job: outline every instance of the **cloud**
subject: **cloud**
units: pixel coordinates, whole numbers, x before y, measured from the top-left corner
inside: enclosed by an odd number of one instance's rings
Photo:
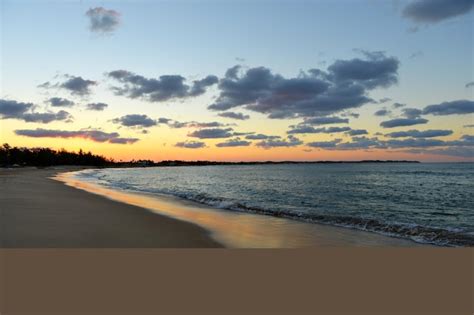
[[[69,92],[73,95],[80,96],[86,96],[91,94],[91,88],[99,83],[95,81],[85,79],[79,76],[64,75],[65,81],[61,83],[57,82],[57,83],[46,82],[42,84],[38,85],[38,87],[47,89],[54,88],[60,88],[65,90]]]
[[[20,117],[26,112],[34,107],[34,104],[30,103],[19,102],[12,100],[0,99],[0,114],[3,119],[14,118],[16,118]]]
[[[368,134],[367,130],[363,129],[352,129],[354,130],[350,130],[346,132],[348,135],[353,136],[364,135]]]
[[[406,106],[406,104],[396,102],[395,104],[394,102],[392,106],[394,106],[392,107],[396,109],[399,108]]]
[[[240,138],[236,138],[234,139],[230,139],[224,142],[216,144],[216,147],[235,147],[248,146],[252,143],[251,142],[243,140],[240,139]]]
[[[195,149],[202,148],[206,146],[204,142],[192,141],[187,141],[183,142],[179,142],[174,145],[177,147],[184,148]]]
[[[272,136],[261,134],[251,134],[244,137],[248,140],[260,140],[273,139],[277,139],[281,137],[277,136]]]
[[[430,114],[438,116],[453,115],[457,114],[458,115],[469,114],[474,113],[474,101],[466,100],[455,100],[457,101],[445,102],[441,103],[427,106],[423,109],[423,114]]]
[[[75,104],[74,102],[64,98],[57,97],[53,97],[48,100],[48,102],[49,104],[54,107],[70,107],[74,105]]]
[[[271,118],[306,117],[325,116],[349,109],[356,108],[374,101],[366,95],[370,90],[381,87],[389,87],[397,82],[399,61],[380,52],[370,53],[364,51],[364,59],[357,58],[349,60],[338,60],[328,67],[328,71],[313,69],[301,73],[298,77],[286,78],[278,74],[274,74],[270,69],[263,67],[250,68],[243,73],[238,65],[228,69],[224,78],[220,80],[218,86],[220,93],[215,102],[207,107],[212,110],[221,111],[243,106],[250,110],[266,114]]]
[[[473,158],[474,156],[474,147],[450,147],[448,148],[426,149],[410,149],[405,151],[405,152],[415,154],[428,154],[441,155],[459,157],[469,158]]]
[[[284,139],[269,139],[258,142],[256,144],[257,147],[261,147],[265,149],[268,149],[276,147],[292,147],[300,145],[304,142],[295,137],[290,135],[286,140]]]
[[[157,125],[157,122],[146,115],[132,114],[128,115],[126,115],[112,120],[113,123],[120,124],[123,126],[130,127],[141,127],[145,128],[150,127]]]
[[[185,78],[180,75],[162,75],[157,79],[144,77],[125,70],[117,70],[105,74],[110,78],[114,79],[123,85],[111,88],[116,95],[122,95],[133,99],[140,98],[150,102],[160,102],[175,99],[180,99],[193,96],[198,96],[206,92],[206,88],[218,82],[216,76],[209,76],[201,80],[194,81],[191,87],[185,83]]]
[[[404,108],[402,111],[403,116],[404,116],[411,119],[419,118],[420,116],[423,112],[422,110],[414,108]]]
[[[80,138],[102,143],[106,142],[110,143],[121,144],[132,144],[140,140],[136,138],[121,138],[119,134],[115,132],[109,133],[98,130],[89,129],[74,131],[56,130],[46,129],[36,128],[38,129],[33,129],[15,130],[15,134],[22,136],[37,138]]]
[[[102,111],[109,106],[108,105],[108,104],[98,102],[100,103],[90,103],[86,105],[86,109],[88,110],[97,111]]]
[[[26,122],[49,123],[53,121],[64,121],[68,122],[72,120],[72,116],[66,111],[62,110],[56,113],[50,112],[33,112],[35,105],[31,103],[18,102],[13,100],[0,99],[0,113],[1,119],[13,119],[22,120]]]
[[[89,19],[90,24],[89,27],[92,32],[101,33],[111,33],[116,30],[120,23],[120,13],[114,10],[109,10],[102,7],[98,7],[94,8],[90,8],[86,13],[86,15]]]
[[[227,138],[231,137],[234,135],[233,130],[232,128],[224,128],[226,129],[218,128],[209,128],[207,129],[202,129],[196,130],[188,134],[189,137],[194,137],[202,139]]]
[[[421,138],[417,139],[411,138],[407,138],[409,139],[397,140],[388,140],[384,142],[386,145],[392,148],[407,147],[427,147],[442,146],[446,146],[447,144],[445,141],[436,139],[429,139]]]
[[[430,138],[434,137],[447,136],[453,134],[453,130],[428,130],[424,131],[414,130],[411,130],[407,131],[393,132],[385,135],[392,138],[410,137],[415,138]]]
[[[311,134],[318,133],[325,133],[329,134],[333,133],[346,132],[351,130],[351,128],[349,127],[333,127],[325,128],[327,127],[321,128],[315,128],[311,126],[299,125],[300,126],[295,126],[290,130],[286,133],[291,134],[300,134],[313,133]]]
[[[317,148],[332,148],[336,147],[337,144],[341,142],[341,139],[335,139],[330,141],[312,142],[305,144],[310,147]]]
[[[349,121],[350,120],[346,118],[334,117],[312,117],[314,118],[305,119],[303,124],[318,125],[336,124],[343,123],[348,123]]]
[[[221,112],[223,113],[219,113],[218,116],[239,120],[246,120],[250,118],[250,116],[249,115],[245,115],[241,113],[231,112]]]
[[[386,121],[380,123],[380,126],[384,128],[390,128],[407,126],[411,126],[421,124],[425,124],[429,121],[427,119],[419,118],[413,118],[415,119],[407,118],[396,118],[398,119],[394,119]]]
[[[390,114],[391,112],[389,110],[385,109],[381,109],[377,111],[373,114],[376,116],[386,116]]]
[[[465,86],[466,88],[473,87],[474,87],[474,81],[470,81],[472,82],[468,82]]]
[[[469,124],[467,125],[462,126],[465,128],[474,128],[474,124]]]
[[[444,20],[456,17],[470,12],[474,6],[474,1],[470,0],[414,0],[406,6],[402,11],[403,16],[417,23],[431,24],[440,22]]]
[[[364,136],[360,137],[353,137],[351,142],[339,143],[336,147],[336,149],[344,150],[361,149],[378,148],[382,148],[385,146],[376,138],[368,138]]]
[[[381,103],[385,103],[391,101],[391,98],[385,97],[387,98],[383,98],[378,101],[378,103],[383,104]]]
[[[420,57],[421,57],[425,54],[421,51],[417,51],[413,53],[409,56],[410,59],[414,59]]]

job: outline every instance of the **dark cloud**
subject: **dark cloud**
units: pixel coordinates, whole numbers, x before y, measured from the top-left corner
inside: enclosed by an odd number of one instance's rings
[[[383,98],[379,100],[379,102],[380,104],[385,103],[391,101],[391,98]]]
[[[251,134],[244,137],[248,140],[262,140],[273,139],[277,139],[281,137],[277,136],[270,136],[262,134]]]
[[[413,118],[415,119],[407,118],[396,118],[398,119],[394,119],[386,121],[380,123],[380,126],[384,128],[390,128],[407,126],[411,126],[421,124],[425,124],[429,121],[427,119],[419,118]]]
[[[72,101],[64,98],[57,97],[53,97],[48,100],[48,102],[49,104],[54,107],[70,107],[76,104]]]
[[[337,144],[341,142],[341,139],[336,139],[329,141],[313,142],[307,143],[307,146],[315,148],[332,148],[336,147]]]
[[[394,148],[415,147],[429,147],[442,146],[446,146],[447,144],[445,141],[436,139],[414,138],[407,138],[409,139],[397,140],[388,140],[384,142],[388,147]]]
[[[348,135],[353,136],[365,135],[368,134],[367,130],[363,129],[352,129],[354,130],[350,130],[346,132]]]
[[[474,113],[474,101],[466,100],[455,100],[457,101],[445,102],[438,104],[426,106],[423,110],[423,114],[430,114],[440,116],[457,114],[458,115],[469,114]]]
[[[246,120],[250,118],[250,116],[249,115],[245,115],[241,113],[231,112],[224,112],[217,114],[222,117],[234,119],[239,120]]]
[[[210,75],[205,78],[200,80],[195,80],[191,89],[189,92],[190,97],[191,96],[197,96],[201,95],[205,93],[207,88],[213,85],[218,83],[218,79],[217,76],[211,75]]]
[[[351,128],[349,127],[333,127],[325,128],[327,127],[321,128],[315,128],[311,126],[301,125],[297,125],[299,126],[293,126],[295,127],[287,132],[288,134],[292,134],[321,133],[325,133],[329,134],[333,133],[346,132],[351,130]]]
[[[336,149],[345,150],[359,149],[380,148],[384,148],[385,146],[376,138],[368,138],[364,136],[360,137],[353,137],[351,142],[339,143],[336,147]]]
[[[248,146],[252,143],[251,142],[243,140],[240,139],[240,138],[236,138],[234,139],[230,139],[224,142],[216,144],[216,147],[233,147]]]
[[[112,122],[128,127],[140,127],[144,128],[151,127],[157,125],[157,122],[146,115],[132,114],[128,115],[113,119]]]
[[[177,147],[184,148],[195,149],[202,148],[206,146],[204,142],[192,141],[187,141],[183,142],[179,142],[174,145]]]
[[[402,111],[402,115],[408,118],[412,119],[419,118],[420,116],[423,112],[422,110],[414,108],[404,108]]]
[[[474,81],[470,82],[468,82],[465,86],[466,88],[473,87],[474,87]]]
[[[243,106],[254,111],[267,114],[271,118],[305,117],[324,116],[361,106],[374,101],[367,96],[368,91],[378,87],[387,87],[397,82],[398,60],[392,57],[387,57],[382,53],[364,53],[365,59],[337,60],[326,71],[311,69],[294,78],[285,78],[280,75],[272,73],[270,69],[263,67],[251,68],[242,73],[238,66],[229,69],[225,77],[219,81],[220,94],[215,103],[210,105],[209,109],[221,111],[236,107]]]
[[[30,103],[19,102],[12,100],[10,100],[0,99],[0,114],[3,119],[14,118],[18,118],[20,117],[29,110],[30,110],[34,108],[34,104]]]
[[[474,5],[474,1],[470,0],[414,0],[406,6],[403,11],[403,16],[417,23],[435,23],[461,15],[466,14],[471,11]]]
[[[385,135],[392,138],[410,137],[415,138],[430,138],[434,137],[447,136],[453,134],[453,130],[427,130],[423,131],[415,130],[411,130],[407,131],[393,132]]]
[[[224,128],[226,129],[218,128],[210,128],[206,129],[202,129],[196,130],[188,134],[189,137],[194,137],[202,139],[226,138],[232,137],[234,134],[232,128]]]
[[[410,149],[405,151],[405,152],[415,154],[428,154],[441,155],[459,157],[469,158],[473,158],[474,156],[474,147],[450,147],[448,148],[426,149]]]
[[[315,117],[307,119],[304,120],[304,124],[315,125],[324,125],[331,124],[348,123],[349,121],[350,120],[346,118],[334,117]]]
[[[26,113],[23,114],[20,119],[24,120],[26,122],[31,122],[44,123],[46,124],[55,121],[63,121],[70,122],[72,121],[72,117],[67,111],[61,110],[56,113],[49,112],[39,113],[38,112]]]
[[[90,8],[86,13],[86,15],[89,19],[90,24],[89,27],[92,32],[103,33],[111,33],[116,30],[120,23],[120,13],[114,10],[109,10],[102,7],[98,7],[94,8]]]
[[[276,147],[292,147],[300,145],[304,142],[295,137],[290,135],[286,140],[284,139],[269,139],[261,141],[256,143],[256,146],[268,149]]]
[[[1,119],[13,119],[22,120],[26,122],[49,123],[53,121],[64,121],[68,122],[72,120],[72,116],[66,111],[62,110],[56,113],[50,112],[33,112],[35,105],[31,103],[18,102],[13,100],[8,100],[0,99],[0,113]]]
[[[14,130],[17,135],[36,138],[80,138],[102,143],[106,142],[110,143],[123,144],[131,144],[136,142],[140,139],[134,138],[121,138],[119,134],[115,132],[109,133],[98,130],[94,130],[88,129],[76,131],[54,130],[37,128],[37,129]]]
[[[90,103],[86,105],[86,109],[88,110],[97,111],[102,111],[109,106],[108,105],[108,104],[98,102],[100,103]]]
[[[89,95],[91,92],[90,88],[93,86],[97,85],[97,82],[91,80],[83,79],[82,77],[78,76],[71,76],[64,82],[59,85],[59,87],[60,87],[67,90],[72,94],[73,94],[81,96]]]
[[[376,116],[386,116],[390,114],[391,112],[389,110],[385,109],[381,109],[377,111],[373,114]]]
[[[392,106],[394,106],[392,107],[396,109],[399,108],[406,106],[406,104],[396,102],[395,104],[394,102]]]
[[[207,87],[217,83],[217,77],[213,76],[209,76],[201,80],[197,80],[193,82],[193,86],[191,87],[185,83],[185,78],[179,75],[162,75],[157,79],[144,77],[125,70],[118,70],[107,73],[108,77],[116,80],[123,85],[117,87],[113,87],[114,94],[121,95],[134,99],[139,98],[152,102],[158,102],[176,99],[181,99],[186,97],[197,96],[205,93]]]

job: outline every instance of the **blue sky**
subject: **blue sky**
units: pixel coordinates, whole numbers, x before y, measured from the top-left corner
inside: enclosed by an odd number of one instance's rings
[[[347,60],[360,57],[362,51],[383,51],[399,60],[398,83],[386,88],[373,89],[369,96],[375,99],[388,97],[392,100],[384,105],[367,104],[356,110],[366,117],[358,123],[360,127],[371,123],[373,111],[396,101],[421,110],[427,105],[449,101],[473,99],[473,88],[465,88],[466,83],[474,81],[473,47],[473,11],[434,23],[418,23],[403,16],[402,11],[411,1],[365,1],[361,0],[319,1],[58,1],[13,1],[3,0],[1,9],[2,45],[2,98],[38,104],[46,109],[44,99],[52,95],[50,91],[41,91],[37,86],[59,74],[68,74],[102,82],[91,99],[116,104],[109,109],[110,117],[105,117],[100,121],[84,112],[76,113],[82,120],[81,126],[99,124],[105,128],[109,120],[117,116],[141,112],[149,116],[170,116],[174,119],[215,120],[215,113],[207,113],[206,108],[218,94],[215,90],[196,99],[187,100],[190,106],[168,105],[177,101],[150,104],[140,99],[130,100],[110,93],[111,82],[104,79],[104,73],[120,69],[127,70],[153,79],[164,74],[178,74],[191,81],[212,74],[221,78],[228,68],[240,63],[245,69],[262,66],[286,77],[297,77],[300,71],[315,68],[324,70],[337,60]],[[114,32],[103,34],[90,31],[85,11],[95,7],[102,7],[120,12],[120,24]],[[266,120],[265,132],[271,132],[270,126],[276,125],[275,133],[282,133],[288,125],[299,121],[290,119],[286,121]],[[472,120],[472,114],[457,117],[445,116],[451,128],[459,130],[462,126],[453,126],[459,120],[463,126]],[[247,129],[261,124],[264,118],[255,113],[256,122],[245,122]],[[443,122],[434,117],[432,129]],[[419,29],[415,32],[410,30],[415,27]]]

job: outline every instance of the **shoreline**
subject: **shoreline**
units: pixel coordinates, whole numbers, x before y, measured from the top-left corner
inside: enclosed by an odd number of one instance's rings
[[[1,216],[0,239],[2,248],[204,248],[223,247],[211,237],[208,231],[196,225],[153,213],[144,208],[116,201],[78,189],[73,188],[51,178],[60,173],[82,170],[87,167],[54,167],[45,169],[31,168],[0,169],[0,192]]]
[[[393,246],[397,247],[430,246],[405,239],[383,235],[371,232],[323,224],[303,222],[290,219],[257,214],[231,211],[212,207],[173,196],[124,191],[109,188],[78,179],[73,176],[75,172],[63,172],[54,178],[70,186],[116,201],[140,207],[159,215],[195,224],[208,231],[213,238],[226,247],[235,248],[290,248],[322,246]]]

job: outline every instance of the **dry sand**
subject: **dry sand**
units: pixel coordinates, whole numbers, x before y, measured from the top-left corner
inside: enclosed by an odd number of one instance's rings
[[[118,202],[67,186],[50,178],[57,173],[80,168],[62,167],[41,169],[31,168],[0,169],[0,247],[7,248],[140,248],[163,247],[173,248],[200,247],[222,247],[219,243],[212,239],[206,230],[196,225],[157,214],[142,208]]]

